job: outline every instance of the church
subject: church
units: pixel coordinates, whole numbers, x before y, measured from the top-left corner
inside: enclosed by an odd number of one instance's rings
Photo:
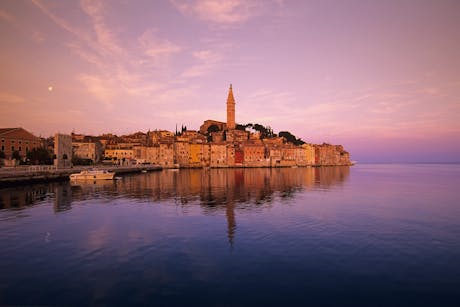
[[[234,141],[241,142],[249,139],[250,133],[246,131],[236,129],[235,112],[235,108],[236,102],[233,93],[232,85],[230,83],[227,99],[226,105],[227,113],[227,121],[223,122],[214,120],[206,120],[200,127],[200,133],[205,135],[210,134],[212,137],[212,142],[221,142],[223,141],[232,142]]]

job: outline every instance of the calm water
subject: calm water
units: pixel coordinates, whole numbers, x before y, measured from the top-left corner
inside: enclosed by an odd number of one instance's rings
[[[112,182],[78,184],[58,183],[0,189],[0,305],[161,305],[266,306],[297,305],[328,306],[332,305],[401,306],[459,306],[460,296],[460,165],[358,165],[350,168],[346,167],[315,169],[240,169],[167,171],[128,176]]]

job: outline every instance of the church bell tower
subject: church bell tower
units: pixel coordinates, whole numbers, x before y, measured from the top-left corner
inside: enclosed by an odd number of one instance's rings
[[[227,129],[230,130],[234,130],[236,126],[235,123],[235,101],[232,90],[232,85],[230,84],[227,101]]]

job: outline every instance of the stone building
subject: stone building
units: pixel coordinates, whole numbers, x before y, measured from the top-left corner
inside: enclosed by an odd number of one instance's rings
[[[127,147],[127,148],[105,149],[104,153],[104,157],[112,160],[114,162],[113,163],[122,165],[131,164],[134,159],[135,155],[135,150],[131,147]]]
[[[211,153],[210,160],[210,166],[213,167],[227,167],[227,147],[225,143],[211,143],[210,146]]]
[[[187,167],[189,166],[190,154],[190,144],[191,143],[182,141],[183,142],[177,142],[177,140],[174,144],[174,148],[175,162],[176,163],[181,167]]]
[[[247,166],[268,166],[268,159],[265,158],[265,148],[262,142],[260,141],[248,141],[244,143],[243,142],[244,160],[244,165]]]
[[[234,144],[227,144],[226,149],[227,153],[226,154],[227,158],[227,162],[226,163],[228,167],[234,167],[235,165],[235,146],[232,145]]]
[[[225,138],[227,142],[244,142],[248,140],[249,138],[250,132],[241,130],[230,130],[225,132]]]
[[[349,153],[345,151],[341,145],[333,145],[325,143],[319,145],[315,145],[315,164],[324,166],[345,165],[351,165],[349,158]]]
[[[146,162],[149,163],[157,165],[161,164],[160,163],[160,147],[159,145],[155,145],[151,147],[148,147],[146,150]]]
[[[206,120],[200,127],[200,128],[199,132],[204,135],[208,133],[208,129],[212,126],[215,125],[219,131],[222,131],[227,130],[227,125],[226,123],[214,120]]]
[[[295,166],[296,164],[296,147],[292,145],[286,144],[281,148],[281,166]]]
[[[89,159],[94,163],[99,163],[102,159],[103,150],[102,149],[102,145],[99,141],[91,142],[79,141],[81,142],[72,142],[73,152],[73,156],[74,156],[81,159]]]
[[[306,148],[301,146],[297,146],[296,148],[295,146],[295,157],[296,165],[299,166],[306,166],[308,165],[307,158],[307,152]]]
[[[174,143],[166,142],[168,143],[160,143],[159,146],[159,165],[164,166],[162,167],[170,168],[175,167],[174,148]]]
[[[61,134],[57,133],[54,138],[54,154],[56,157],[54,161],[55,166],[59,168],[71,167],[72,165],[71,159],[73,150],[72,145],[72,136],[70,135]]]
[[[309,166],[315,165],[315,147],[311,144],[304,144],[301,146],[305,149],[306,161],[307,165],[311,165]]]

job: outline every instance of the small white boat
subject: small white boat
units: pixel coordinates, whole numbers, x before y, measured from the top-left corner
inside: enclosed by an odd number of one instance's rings
[[[79,173],[73,174],[70,175],[70,179],[73,180],[113,180],[115,175],[115,173],[114,172],[110,172],[106,170],[84,170]]]

